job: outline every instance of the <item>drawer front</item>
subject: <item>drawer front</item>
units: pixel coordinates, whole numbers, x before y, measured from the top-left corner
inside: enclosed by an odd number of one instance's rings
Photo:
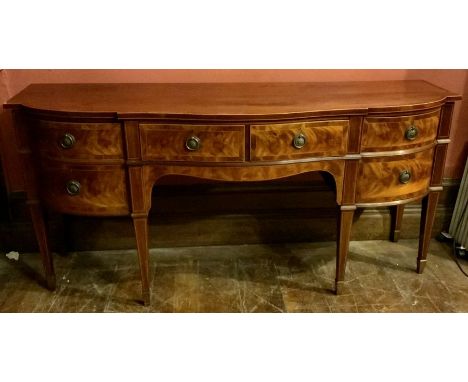
[[[297,123],[282,124],[252,125],[250,130],[251,144],[251,159],[257,161],[297,159],[319,156],[342,156],[346,154],[347,150],[349,123],[347,120],[336,120],[332,121],[320,121]]]
[[[360,161],[357,183],[356,198],[357,203],[362,203],[396,201],[416,197],[425,193],[429,187],[432,169],[433,149],[403,156],[395,157],[365,158]]]
[[[79,162],[83,162],[95,160],[120,160],[124,159],[121,128],[119,123],[78,123],[47,121],[38,121],[37,135],[36,138],[38,152],[41,157],[56,160],[66,160]]]
[[[140,124],[140,130],[142,157],[145,160],[180,161],[198,161],[223,162],[244,161],[245,143],[244,125],[181,125],[159,124]]]
[[[129,213],[125,170],[120,166],[64,166],[49,167],[40,174],[40,188],[41,198],[50,208],[63,213],[71,213],[81,215],[124,215]]]
[[[374,151],[399,150],[412,148],[425,145],[432,142],[436,139],[440,113],[440,109],[436,111],[426,114],[412,116],[396,117],[375,117],[364,119],[361,151]]]

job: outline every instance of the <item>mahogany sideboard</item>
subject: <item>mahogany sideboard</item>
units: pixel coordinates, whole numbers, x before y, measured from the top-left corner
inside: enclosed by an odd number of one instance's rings
[[[393,239],[397,240],[404,204],[422,199],[422,212],[416,272],[422,273],[425,266],[447,149],[454,102],[462,97],[423,81],[388,81],[384,82],[168,84],[32,84],[4,105],[7,121],[15,131],[22,160],[28,204],[44,267],[47,286],[54,290],[56,283],[52,258],[43,215],[43,208],[66,214],[97,216],[129,216],[133,219],[141,277],[143,302],[150,304],[148,240],[147,222],[153,186],[161,178],[168,175],[180,175],[219,181],[266,181],[314,171],[330,173],[336,184],[336,202],[339,207],[337,231],[336,292],[340,291],[343,282],[354,211],[357,207],[394,206]]]

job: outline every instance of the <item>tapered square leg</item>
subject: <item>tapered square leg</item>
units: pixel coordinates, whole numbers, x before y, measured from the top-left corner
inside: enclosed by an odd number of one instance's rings
[[[150,303],[149,271],[149,261],[148,238],[148,220],[147,216],[143,217],[139,216],[133,218],[133,222],[135,231],[136,240],[138,256],[140,268],[142,291],[142,297],[144,305],[149,305]]]
[[[400,234],[400,232],[405,205],[401,204],[402,205],[398,205],[391,207],[391,229],[390,240],[393,242],[398,242]]]
[[[341,293],[345,276],[346,264],[347,259],[353,219],[355,207],[351,206],[341,206],[337,223],[337,245],[336,268],[335,291],[337,295]]]
[[[426,264],[431,234],[435,216],[435,212],[439,196],[439,192],[430,192],[427,196],[423,198],[422,203],[422,210],[420,226],[420,233],[418,253],[417,262],[417,272],[421,274],[424,270]]]
[[[40,206],[37,202],[28,202],[34,230],[36,238],[38,243],[40,255],[44,270],[45,276],[46,285],[49,290],[55,290],[56,286],[56,278],[53,264],[53,260],[48,241],[47,233],[43,214],[42,210]]]

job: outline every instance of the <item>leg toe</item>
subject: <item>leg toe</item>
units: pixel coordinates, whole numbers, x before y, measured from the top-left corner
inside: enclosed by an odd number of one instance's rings
[[[417,263],[417,272],[418,274],[422,274],[424,271],[426,264],[427,260],[419,260],[418,258]]]
[[[343,288],[343,286],[344,282],[342,281],[335,281],[335,294],[338,295],[342,294]]]
[[[143,301],[143,305],[145,306],[149,306],[151,302],[150,301],[150,291],[143,291],[142,295]]]
[[[54,291],[56,288],[56,278],[54,274],[50,274],[46,276],[46,284],[48,289],[52,291]]]

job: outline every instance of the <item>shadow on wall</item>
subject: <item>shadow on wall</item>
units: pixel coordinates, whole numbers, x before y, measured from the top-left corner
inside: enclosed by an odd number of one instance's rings
[[[3,110],[2,105],[8,100],[9,96],[7,85],[6,77],[6,73],[4,69],[0,69],[0,220],[4,220],[8,217],[7,204],[7,193],[4,168],[3,165],[4,159],[2,156],[5,151],[3,148],[5,144],[7,144],[2,127],[4,126],[3,119]]]
[[[459,128],[452,134],[452,138],[454,142],[460,142],[460,149],[451,153],[451,157],[457,155],[453,160],[458,164],[457,169],[457,174],[460,174],[459,178],[462,176],[464,169],[465,161],[468,160],[468,74],[467,74],[464,87],[463,94],[463,99],[461,102],[461,109],[459,118],[458,123]]]

